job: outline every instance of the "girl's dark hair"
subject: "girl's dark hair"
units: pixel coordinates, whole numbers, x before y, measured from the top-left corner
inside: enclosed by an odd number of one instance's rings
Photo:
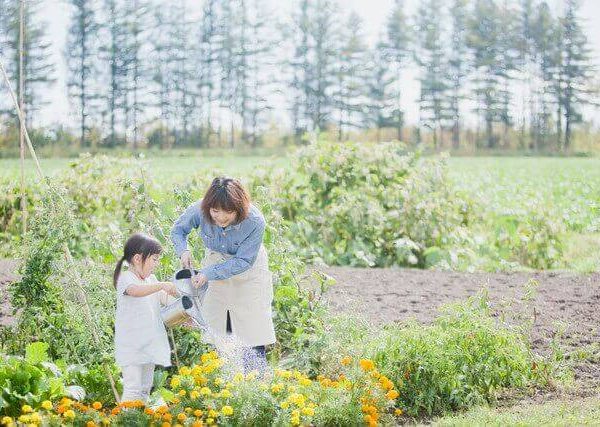
[[[239,180],[233,178],[223,177],[218,177],[213,180],[204,197],[201,203],[201,209],[206,220],[213,224],[215,224],[210,214],[210,210],[214,208],[231,212],[236,211],[236,224],[247,218],[250,205],[250,196]]]
[[[113,284],[116,288],[117,283],[122,267],[124,260],[131,264],[133,257],[137,254],[141,254],[143,263],[149,256],[162,253],[162,246],[155,238],[143,233],[136,233],[129,237],[124,246],[124,253],[122,257],[118,262],[114,271],[113,278]]]

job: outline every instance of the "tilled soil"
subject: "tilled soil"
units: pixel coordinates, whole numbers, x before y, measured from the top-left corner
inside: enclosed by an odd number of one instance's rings
[[[532,321],[531,336],[534,351],[544,354],[550,353],[550,346],[553,340],[569,355],[572,350],[584,348],[591,349],[600,344],[600,273],[584,275],[567,272],[495,273],[464,273],[444,271],[390,268],[386,269],[371,269],[340,267],[317,267],[337,281],[323,296],[333,312],[348,312],[363,315],[375,324],[403,321],[412,318],[425,323],[431,322],[442,305],[454,302],[460,302],[486,288],[492,308],[508,314],[508,322],[524,324]],[[597,352],[595,357],[575,363],[575,382],[593,391],[600,386],[600,362]]]

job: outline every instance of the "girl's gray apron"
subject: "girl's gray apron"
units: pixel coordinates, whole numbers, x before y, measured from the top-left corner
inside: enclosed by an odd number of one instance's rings
[[[228,279],[210,281],[200,310],[203,320],[214,335],[226,336],[227,310],[230,314],[232,333],[240,340],[242,345],[250,347],[272,344],[275,342],[275,333],[273,324],[271,303],[273,299],[272,273],[268,270],[268,257],[265,248],[261,246],[254,264],[246,271]],[[215,264],[222,263],[233,256],[208,249],[202,263],[202,268]],[[210,332],[206,338],[211,343],[212,339]]]

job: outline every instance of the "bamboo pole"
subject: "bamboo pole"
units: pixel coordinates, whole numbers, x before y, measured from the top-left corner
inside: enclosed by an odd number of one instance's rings
[[[72,275],[71,279],[75,282],[81,298],[84,304],[84,311],[87,322],[88,329],[90,330],[97,348],[101,348],[101,342],[97,330],[98,328],[94,319],[85,291],[81,282],[81,277],[77,275]],[[120,397],[116,388],[115,381],[108,365],[103,364],[110,383],[113,394],[117,403],[120,403]],[[67,245],[65,243],[64,250],[65,258],[69,264],[73,265],[73,258]]]
[[[21,199],[20,204],[22,215],[22,231],[24,235],[27,230],[27,204],[25,196],[25,180],[24,176],[25,170],[25,164],[24,160],[25,156],[25,151],[24,130],[26,127],[23,120],[19,119],[20,124],[19,129],[20,157],[20,169]],[[24,69],[23,65],[24,53],[24,0],[20,0],[20,20],[19,43],[19,107],[21,111],[24,111]]]

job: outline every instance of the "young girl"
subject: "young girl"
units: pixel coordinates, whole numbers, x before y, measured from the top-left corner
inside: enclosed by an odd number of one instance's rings
[[[160,303],[166,304],[169,295],[175,296],[177,293],[175,285],[169,282],[159,282],[153,273],[158,263],[162,248],[157,240],[145,234],[136,233],[127,240],[122,258],[118,262],[114,272],[114,285],[117,291],[117,305],[115,323],[115,353],[116,363],[122,369],[123,389],[122,401],[139,400],[146,402],[153,384],[154,365],[170,366],[170,348],[165,327],[160,316]],[[128,269],[121,272],[124,261],[128,263]]]

